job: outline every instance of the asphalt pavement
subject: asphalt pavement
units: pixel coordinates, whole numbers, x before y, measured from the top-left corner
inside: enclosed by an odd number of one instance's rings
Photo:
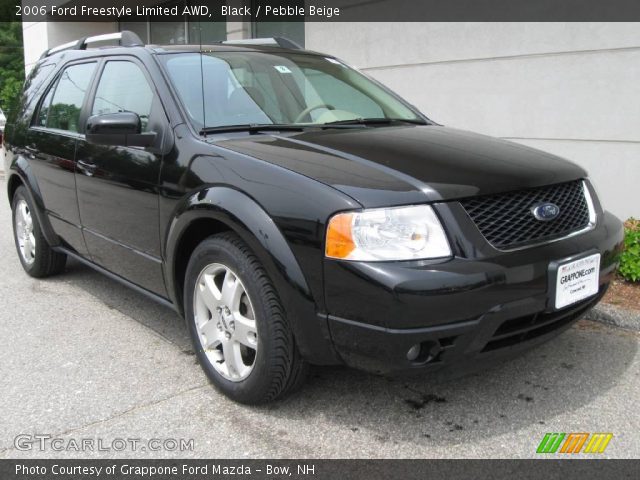
[[[638,398],[640,393],[639,333],[584,320],[552,341],[518,359],[455,381],[435,380],[427,376],[416,378],[383,378],[344,368],[315,368],[305,387],[289,399],[264,407],[246,407],[229,401],[211,386],[197,364],[181,320],[172,311],[72,260],[64,274],[47,280],[33,280],[22,271],[13,242],[9,207],[0,181],[0,413],[0,458],[42,457],[99,458],[103,457],[296,458],[338,458],[537,457],[536,448],[547,432],[610,432],[614,435],[602,457],[640,458]],[[86,440],[95,442],[92,451],[86,443],[82,454],[75,447]],[[164,450],[154,451],[151,447],[151,439],[159,439]],[[40,450],[34,435],[44,435],[45,450]],[[175,448],[173,441],[184,443],[186,449]]]

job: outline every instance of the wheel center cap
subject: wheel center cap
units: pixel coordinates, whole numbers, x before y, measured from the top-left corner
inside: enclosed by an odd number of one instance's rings
[[[231,333],[235,330],[235,326],[233,320],[233,314],[227,314],[224,306],[219,313],[220,322],[222,326],[225,331]]]

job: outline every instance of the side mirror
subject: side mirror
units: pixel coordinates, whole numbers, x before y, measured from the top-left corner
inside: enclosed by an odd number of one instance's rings
[[[139,115],[133,112],[119,112],[117,113],[105,114],[92,116],[88,119],[86,127],[86,138],[89,143],[99,145],[130,146],[148,147],[153,144],[156,137],[155,132],[141,133],[141,121]]]

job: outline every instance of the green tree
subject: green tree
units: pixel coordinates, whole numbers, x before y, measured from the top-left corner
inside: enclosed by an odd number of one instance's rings
[[[6,114],[10,114],[12,108],[14,103],[20,94],[24,80],[24,62],[22,32],[22,24],[19,22],[0,22],[0,107]],[[4,4],[0,9],[0,18],[7,19],[6,12],[1,11],[5,9]]]

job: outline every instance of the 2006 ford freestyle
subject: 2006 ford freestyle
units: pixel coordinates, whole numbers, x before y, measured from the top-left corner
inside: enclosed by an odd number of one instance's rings
[[[274,400],[302,383],[308,364],[346,364],[377,372],[448,370],[458,372],[506,357],[556,336],[596,304],[603,295],[615,269],[622,238],[622,223],[603,209],[584,170],[568,161],[521,145],[437,125],[387,89],[332,56],[302,50],[284,39],[199,46],[146,46],[130,31],[66,44],[44,54],[27,81],[19,110],[6,128],[8,186],[17,251],[26,273],[38,278],[61,272],[70,256],[176,309],[185,318],[200,364],[217,388],[238,402],[257,403]],[[118,46],[87,49],[87,45],[116,39]]]

